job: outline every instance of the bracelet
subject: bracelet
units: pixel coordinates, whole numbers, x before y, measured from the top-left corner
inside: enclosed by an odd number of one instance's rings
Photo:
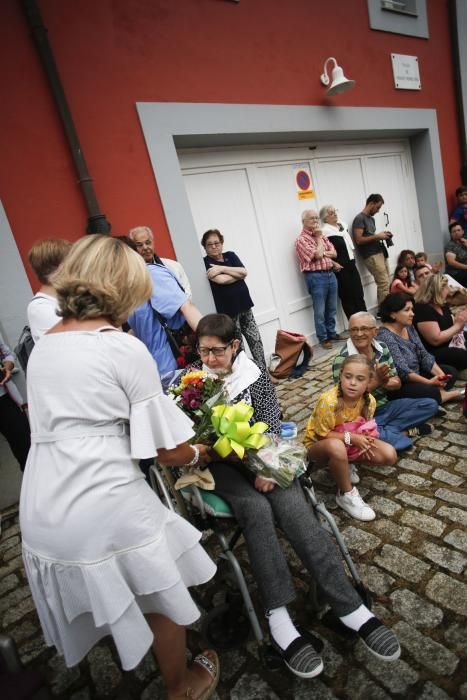
[[[183,466],[188,467],[193,467],[199,460],[199,448],[195,445],[190,445],[194,452],[194,456],[191,461],[183,465]]]
[[[352,445],[351,444],[351,433],[347,431],[346,431],[343,433],[344,437],[344,444],[348,446]]]

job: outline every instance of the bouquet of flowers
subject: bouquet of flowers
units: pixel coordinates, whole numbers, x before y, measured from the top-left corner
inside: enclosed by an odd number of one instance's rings
[[[269,444],[256,451],[252,450],[248,451],[247,466],[255,473],[272,481],[282,488],[286,488],[290,486],[292,482],[306,471],[307,467],[307,451],[304,445],[275,436],[269,436]]]
[[[251,423],[254,411],[251,406],[243,402],[230,405],[226,404],[223,378],[199,369],[183,374],[178,385],[169,387],[168,392],[185,414],[193,420],[195,433],[192,442],[200,442],[212,446],[213,451],[222,459],[226,459],[234,455],[255,473],[270,479],[283,488],[289,486],[295,478],[306,471],[306,449],[301,445],[272,436],[265,435],[269,426],[262,421]]]
[[[282,488],[288,488],[294,479],[305,473],[307,466],[307,452],[304,446],[293,441],[265,434],[269,426],[261,421],[251,424],[254,414],[253,408],[244,402],[239,402],[231,406],[220,404],[212,408],[212,421],[218,437],[212,448],[223,458],[227,458],[233,454],[242,460],[247,468],[257,474],[274,482]]]
[[[191,441],[195,443],[200,442],[206,444],[212,444],[216,438],[211,418],[213,408],[224,399],[224,383],[222,377],[200,370],[186,373],[182,376],[178,385],[169,387],[168,394],[174,397],[175,402],[194,423],[195,436]]]

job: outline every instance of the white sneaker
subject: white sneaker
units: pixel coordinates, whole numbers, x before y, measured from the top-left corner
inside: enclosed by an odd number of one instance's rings
[[[358,473],[357,468],[355,464],[351,464],[349,465],[350,473],[350,480],[351,484],[355,485],[359,483],[360,483],[360,477]]]
[[[362,499],[356,487],[354,487],[351,491],[344,494],[337,493],[336,497],[336,501],[339,506],[355,519],[363,521],[370,521],[375,519],[376,515],[374,511]]]

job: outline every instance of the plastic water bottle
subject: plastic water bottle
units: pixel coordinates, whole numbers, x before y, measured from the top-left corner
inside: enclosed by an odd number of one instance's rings
[[[296,438],[298,433],[297,424],[294,422],[281,422],[281,439],[288,439],[292,440]]]

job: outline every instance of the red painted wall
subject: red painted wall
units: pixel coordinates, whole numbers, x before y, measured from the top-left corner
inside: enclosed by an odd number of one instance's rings
[[[437,109],[448,206],[458,182],[460,154],[448,20],[448,0],[428,0],[430,40],[424,40],[369,30],[367,0],[337,0],[327,3],[298,0],[280,3],[269,0],[242,0],[238,3],[223,0],[148,0],[37,0],[55,57],[102,210],[113,224],[113,233],[123,233],[136,224],[149,224],[157,233],[158,252],[172,255],[172,247],[135,107],[136,101],[164,101],[314,105],[327,104],[319,78],[325,58],[334,54],[348,76],[358,80],[355,90],[331,100],[335,105],[433,108]],[[18,0],[2,0],[0,7],[0,83],[3,106],[0,110],[0,194],[23,259],[34,239],[53,236],[75,239],[84,233],[87,214],[57,113]],[[390,52],[419,56],[422,92],[397,91],[393,86]]]

